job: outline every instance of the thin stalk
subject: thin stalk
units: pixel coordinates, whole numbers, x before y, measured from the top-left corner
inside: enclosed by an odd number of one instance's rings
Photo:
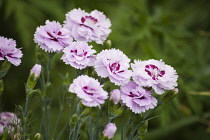
[[[45,119],[45,110],[46,110],[46,107],[45,106],[46,106],[44,101],[43,101],[44,104],[43,104],[43,107],[42,107],[42,119],[41,119],[41,124],[40,124],[40,132],[43,134],[44,134],[44,119]],[[43,100],[43,99],[42,99]]]
[[[56,140],[60,140],[60,138],[61,136],[68,126],[68,123],[66,123],[66,124],[63,128],[59,133],[56,139]]]
[[[24,113],[24,118],[23,131],[23,140],[25,140],[27,138],[26,135],[26,123],[28,111],[29,99],[28,95],[26,95],[26,103]]]
[[[56,122],[53,133],[53,138],[55,135],[55,133],[57,129],[58,124],[60,120],[63,109],[64,108],[63,105],[64,100],[65,96],[65,92],[64,91],[62,98],[61,102],[60,100],[61,104],[60,102],[60,107],[58,117],[56,121]]]

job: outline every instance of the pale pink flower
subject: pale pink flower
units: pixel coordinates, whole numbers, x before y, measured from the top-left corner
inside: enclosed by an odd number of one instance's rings
[[[104,136],[107,136],[109,140],[110,139],[113,138],[116,132],[117,128],[115,124],[113,123],[108,123],[105,128],[103,132],[102,132]]]
[[[22,56],[23,56],[22,51],[18,48],[16,48],[16,41],[12,39],[8,39],[0,36],[0,60],[5,60],[5,58],[11,63],[16,66],[20,65]]]
[[[111,50],[104,50],[98,54],[97,54],[95,63],[94,68],[98,75],[104,78],[109,77],[110,81],[117,85],[123,85],[129,82],[132,72],[129,70],[127,69],[131,66],[129,64],[130,60],[124,53],[119,50],[113,49],[109,49]]]
[[[46,22],[46,25],[38,27],[36,30],[34,37],[34,41],[39,45],[41,46],[39,47],[48,52],[60,52],[73,41],[70,31],[67,29],[62,27],[62,26],[59,22],[53,21],[52,22],[48,20]]]
[[[120,92],[121,90],[121,99],[123,104],[124,104],[132,110],[132,112],[137,113],[137,114],[142,113],[150,109],[153,109],[157,104],[157,99],[152,96],[152,92],[146,90],[132,81],[129,82],[129,83],[121,87]]]
[[[141,61],[135,60],[133,64],[131,64],[132,70],[133,70],[133,74],[132,76],[134,81],[141,86],[146,87],[152,87],[154,91],[158,94],[163,94],[165,90],[172,90],[177,86],[177,82],[178,76],[176,72],[173,67],[170,66],[165,64],[162,60],[158,61],[158,60],[151,59],[146,61]]]
[[[103,89],[99,82],[95,79],[86,75],[82,75],[78,77],[77,77],[70,86],[69,89],[70,92],[75,93],[81,100],[82,98],[82,104],[89,107],[94,107],[99,106],[100,108],[100,104],[104,104],[106,98],[107,100],[108,96],[108,93],[105,91]]]
[[[6,124],[2,121],[0,121],[0,137],[2,133],[3,135],[4,129],[6,126]]]
[[[93,48],[92,50],[92,46],[90,46],[86,43],[88,42],[72,42],[72,44],[71,44],[63,50],[64,54],[61,59],[65,62],[65,64],[71,65],[73,67],[77,69],[83,69],[87,67],[88,66],[92,66],[94,65],[95,57],[94,53],[96,53],[96,52]]]
[[[0,136],[3,132],[4,128],[7,128],[9,133],[13,132],[15,129],[15,127],[19,129],[20,129],[20,120],[17,116],[16,114],[9,112],[1,112],[0,115]]]
[[[102,44],[106,39],[110,33],[111,31],[111,29],[109,29],[111,25],[111,23],[109,19],[101,12],[97,10],[92,11],[90,14],[85,12],[85,11],[78,8],[79,9],[74,9],[66,14],[66,19],[64,22],[64,26],[70,30],[74,39],[78,41],[84,41],[89,42],[94,41],[99,44]]]

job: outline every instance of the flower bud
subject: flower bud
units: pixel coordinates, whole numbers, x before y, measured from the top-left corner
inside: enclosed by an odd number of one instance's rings
[[[70,126],[74,126],[72,127],[76,126],[76,125],[78,121],[78,116],[75,114],[71,117],[70,122]]]
[[[31,70],[26,84],[26,89],[27,91],[33,89],[36,84],[37,81],[39,77],[41,72],[41,67],[42,69],[41,65],[37,64],[35,64]]]
[[[148,128],[148,121],[147,121],[143,122],[143,124],[138,128],[138,132],[139,131],[141,135],[146,133]]]
[[[14,140],[20,140],[21,138],[21,134],[20,133],[16,133],[14,136]]]
[[[39,77],[39,76],[41,72],[41,67],[42,69],[41,65],[37,64],[35,64],[31,70],[30,73],[35,75],[35,78]]]
[[[110,49],[112,45],[112,44],[111,40],[107,40],[106,43],[107,49]]]
[[[113,101],[115,105],[120,101],[120,90],[116,89],[115,89],[109,94],[111,94],[110,99],[111,100]]]
[[[36,133],[34,137],[35,140],[41,140],[41,134],[40,133]]]
[[[115,124],[113,123],[108,123],[105,128],[103,132],[102,132],[105,137],[107,136],[109,140],[110,139],[113,138],[115,133],[116,133],[117,128]]]
[[[167,92],[161,100],[162,102],[166,103],[173,99],[177,94],[178,93],[178,89],[176,88],[173,90],[171,90]]]

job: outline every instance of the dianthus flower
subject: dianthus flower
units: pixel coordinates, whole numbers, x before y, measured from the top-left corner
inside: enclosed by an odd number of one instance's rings
[[[10,133],[14,131],[16,127],[17,128],[19,129],[20,118],[19,120],[18,117],[13,113],[7,112],[3,112],[1,113],[0,114],[0,136],[3,132],[4,128],[7,128],[9,132]]]
[[[68,64],[77,69],[83,69],[87,67],[88,66],[92,66],[94,65],[95,57],[94,53],[96,53],[97,52],[93,49],[92,48],[91,50],[92,46],[88,46],[87,42],[72,42],[72,44],[71,44],[63,50],[64,54],[61,59],[66,63],[64,64]]]
[[[106,39],[111,32],[111,29],[109,29],[111,25],[111,23],[109,19],[101,12],[96,10],[92,11],[90,14],[85,12],[85,11],[79,8],[71,11],[66,14],[66,19],[64,22],[64,26],[70,30],[74,39],[78,41],[84,41],[89,42],[94,41],[99,44],[102,44]]]
[[[132,112],[137,113],[137,114],[142,113],[150,109],[153,109],[157,104],[157,99],[152,96],[152,92],[146,90],[132,81],[129,82],[129,83],[121,87],[121,99],[123,104],[124,104],[132,110]]]
[[[59,52],[61,51],[73,41],[73,40],[70,33],[68,29],[62,27],[60,23],[55,21],[50,22],[52,21],[47,20],[45,23],[46,23],[46,25],[38,27],[36,30],[34,37],[34,41],[39,45],[41,46],[39,47],[48,52]]]
[[[22,56],[23,56],[22,51],[20,49],[16,48],[16,41],[12,39],[8,39],[3,37],[0,37],[0,60],[4,60],[4,57],[6,57],[8,61],[16,66],[20,65]]]
[[[172,90],[177,86],[177,82],[178,76],[176,72],[173,67],[170,66],[165,64],[162,60],[158,61],[159,60],[149,59],[151,60],[143,61],[134,61],[134,62],[131,66],[133,70],[133,76],[132,76],[134,81],[141,86],[148,87],[152,87],[154,91],[158,94],[163,94],[165,90]]]
[[[6,124],[2,121],[0,121],[0,137],[1,135],[4,131],[4,129],[6,126]]]
[[[110,139],[113,138],[115,133],[116,133],[117,128],[115,124],[113,123],[108,123],[105,128],[103,132],[102,132],[104,136],[107,136],[109,140]]]
[[[107,77],[109,77],[110,81],[116,84],[117,85],[123,85],[129,82],[132,72],[129,70],[127,69],[131,66],[129,64],[130,60],[124,53],[119,50],[113,49],[109,49],[111,50],[104,50],[98,54],[97,53],[95,64],[94,66],[96,71],[98,75],[104,78]]]
[[[99,82],[95,79],[91,77],[89,77],[85,75],[80,75],[82,76],[77,77],[70,86],[69,89],[70,92],[75,93],[81,100],[82,98],[82,104],[89,107],[94,107],[99,106],[100,108],[100,104],[103,104],[108,97],[108,93],[105,91],[103,89]]]

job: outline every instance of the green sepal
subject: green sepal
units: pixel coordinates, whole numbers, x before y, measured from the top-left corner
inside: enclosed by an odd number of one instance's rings
[[[178,93],[177,89],[173,89],[175,90],[170,90],[165,94],[161,100],[163,103],[166,103],[173,99],[177,94]]]
[[[2,78],[0,81],[0,97],[3,92],[4,88],[4,84]]]
[[[5,60],[3,64],[0,69],[0,79],[5,76],[10,68],[11,64],[8,60]]]
[[[51,82],[47,82],[45,88],[44,94],[48,97],[51,97],[53,90],[53,84],[52,86]]]
[[[71,118],[69,124],[69,125],[73,127],[76,126],[76,125],[78,121],[78,117],[75,113]]]

